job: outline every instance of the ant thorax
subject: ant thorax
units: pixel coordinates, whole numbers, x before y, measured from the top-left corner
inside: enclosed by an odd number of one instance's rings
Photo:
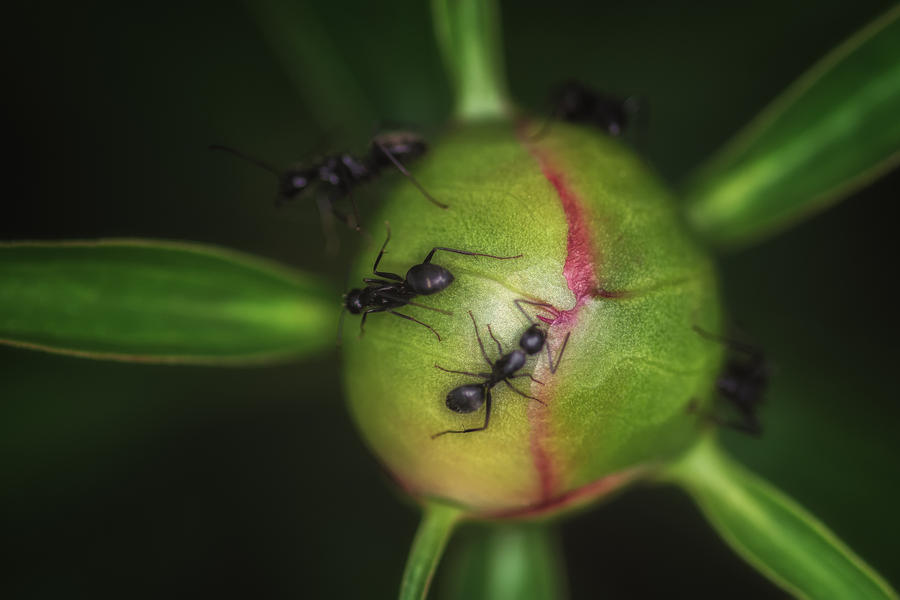
[[[520,349],[516,349],[509,353],[502,356],[493,364],[492,371],[493,377],[502,380],[512,375],[524,367],[527,359],[526,353]]]

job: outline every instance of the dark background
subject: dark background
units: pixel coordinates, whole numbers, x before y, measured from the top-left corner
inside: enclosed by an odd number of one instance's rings
[[[394,595],[419,514],[394,492],[355,434],[342,404],[335,353],[329,351],[305,363],[271,368],[228,369],[126,365],[0,349],[0,530],[10,555],[0,568],[0,593],[9,598],[118,597],[390,598]],[[291,80],[245,4],[228,2],[40,4],[6,15],[3,130],[7,156],[0,239],[142,236],[203,241],[245,250],[330,276],[339,291],[354,238],[345,234],[342,258],[325,259],[315,210],[307,205],[276,211],[271,176],[205,149],[210,142],[225,142],[285,165],[318,150],[363,144],[379,119],[417,124],[432,132],[446,119],[451,105],[424,2],[330,1],[302,5],[307,67]],[[778,368],[763,416],[767,431],[761,441],[726,432],[724,441],[743,461],[797,498],[897,586],[900,566],[896,559],[898,466],[895,300],[895,222],[886,217],[900,179],[895,173],[782,236],[719,261],[732,320],[767,351]],[[650,104],[646,156],[666,180],[676,183],[818,57],[889,6],[890,2],[756,2],[746,6],[710,2],[576,3],[505,1],[504,26],[511,89],[522,105],[541,110],[548,87],[569,75],[616,93],[642,95]],[[644,487],[561,523],[564,550],[574,598],[785,597],[728,551],[678,490]]]

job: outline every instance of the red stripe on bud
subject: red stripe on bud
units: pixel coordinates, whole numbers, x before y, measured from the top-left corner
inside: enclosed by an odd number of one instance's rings
[[[550,324],[563,336],[575,326],[580,309],[589,299],[602,294],[597,275],[597,262],[583,203],[569,185],[563,172],[546,152],[534,140],[529,138],[527,122],[519,123],[518,134],[521,142],[538,163],[544,176],[553,186],[560,200],[567,222],[567,248],[563,271],[568,287],[575,296],[575,304],[569,310],[560,310]],[[534,465],[539,477],[541,503],[548,503],[555,497],[558,481],[555,466],[544,444],[550,433],[549,410],[543,406],[529,406],[527,413],[531,426],[530,446]]]

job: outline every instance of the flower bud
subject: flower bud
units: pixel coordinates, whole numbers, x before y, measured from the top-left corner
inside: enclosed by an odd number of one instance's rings
[[[601,133],[557,122],[535,136],[536,125],[500,123],[460,127],[438,142],[413,170],[427,192],[450,207],[444,211],[426,200],[408,180],[397,183],[382,208],[379,222],[389,221],[392,236],[378,270],[404,275],[436,246],[499,256],[522,256],[505,260],[437,251],[431,261],[447,269],[455,279],[446,289],[412,301],[450,314],[410,305],[394,309],[431,326],[441,339],[424,326],[385,312],[369,314],[361,338],[350,316],[344,328],[345,384],[352,416],[369,446],[401,485],[414,496],[452,501],[481,516],[530,516],[557,511],[603,495],[643,475],[689,446],[702,430],[723,354],[723,346],[696,331],[719,332],[721,316],[713,264],[686,232],[670,194],[624,144]],[[435,434],[483,426],[486,406],[468,386],[484,384],[495,360],[520,348],[520,340],[535,322],[546,332],[555,373],[545,350],[528,356],[517,377],[489,386],[492,407],[489,426],[482,432]],[[371,277],[378,243],[359,256],[352,278]],[[481,352],[476,327],[488,359]]]

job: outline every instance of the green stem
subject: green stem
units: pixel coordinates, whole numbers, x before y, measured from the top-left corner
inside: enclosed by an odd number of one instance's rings
[[[568,597],[564,563],[557,531],[546,523],[514,522],[476,524],[461,531],[445,567],[440,597],[470,600],[562,600]]]
[[[425,598],[433,575],[451,533],[463,514],[462,509],[444,504],[429,502],[425,507],[423,519],[416,533],[401,583],[399,598],[403,600],[421,600]]]
[[[511,104],[508,100],[500,28],[500,12],[496,0],[432,0],[433,18],[437,40],[456,93],[455,118],[461,121],[473,121],[505,118],[509,116]]]

